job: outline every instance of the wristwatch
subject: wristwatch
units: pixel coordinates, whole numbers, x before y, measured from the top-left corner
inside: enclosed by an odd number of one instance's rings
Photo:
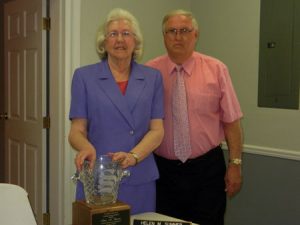
[[[139,161],[139,158],[137,154],[133,152],[127,152],[132,155],[135,160],[135,165],[137,165]]]
[[[229,159],[229,164],[240,165],[242,164],[242,159],[238,158],[232,158],[234,159]]]

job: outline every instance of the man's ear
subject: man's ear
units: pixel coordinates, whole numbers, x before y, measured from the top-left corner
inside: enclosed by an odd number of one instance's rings
[[[198,39],[199,37],[199,31],[195,31],[195,38]]]

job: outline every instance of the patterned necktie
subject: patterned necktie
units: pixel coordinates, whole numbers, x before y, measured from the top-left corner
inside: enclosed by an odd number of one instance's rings
[[[187,102],[185,86],[183,74],[183,67],[176,67],[177,74],[177,78],[175,83],[173,87],[172,104],[173,120],[173,126],[174,148],[174,152],[178,159],[184,162],[188,159],[191,154],[191,148],[189,130],[189,126],[187,106]]]

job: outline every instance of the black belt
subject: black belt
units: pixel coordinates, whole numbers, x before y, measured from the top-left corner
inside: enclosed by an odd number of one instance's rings
[[[157,160],[163,163],[166,163],[174,165],[184,165],[196,163],[200,161],[204,160],[212,156],[218,152],[218,151],[222,151],[221,144],[219,145],[205,153],[205,154],[199,156],[195,158],[187,159],[183,164],[183,162],[179,160],[175,160],[167,159],[161,156],[154,154],[156,159]]]

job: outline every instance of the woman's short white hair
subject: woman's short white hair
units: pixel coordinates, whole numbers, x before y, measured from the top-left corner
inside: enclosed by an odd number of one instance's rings
[[[166,23],[170,17],[176,16],[177,15],[181,15],[185,16],[190,19],[191,19],[194,30],[197,32],[199,31],[199,27],[197,21],[191,12],[185,10],[179,9],[171,11],[164,16],[162,23],[162,30],[164,34],[165,32],[165,27]]]
[[[143,51],[143,37],[137,19],[129,12],[123,9],[119,8],[114,8],[116,9],[111,10],[107,16],[105,22],[99,27],[96,38],[96,49],[98,54],[101,59],[103,59],[107,58],[107,53],[104,47],[107,32],[109,24],[114,21],[122,20],[124,19],[128,21],[132,29],[132,31],[135,35],[136,45],[133,54],[133,58],[135,59],[139,59],[142,57]]]

